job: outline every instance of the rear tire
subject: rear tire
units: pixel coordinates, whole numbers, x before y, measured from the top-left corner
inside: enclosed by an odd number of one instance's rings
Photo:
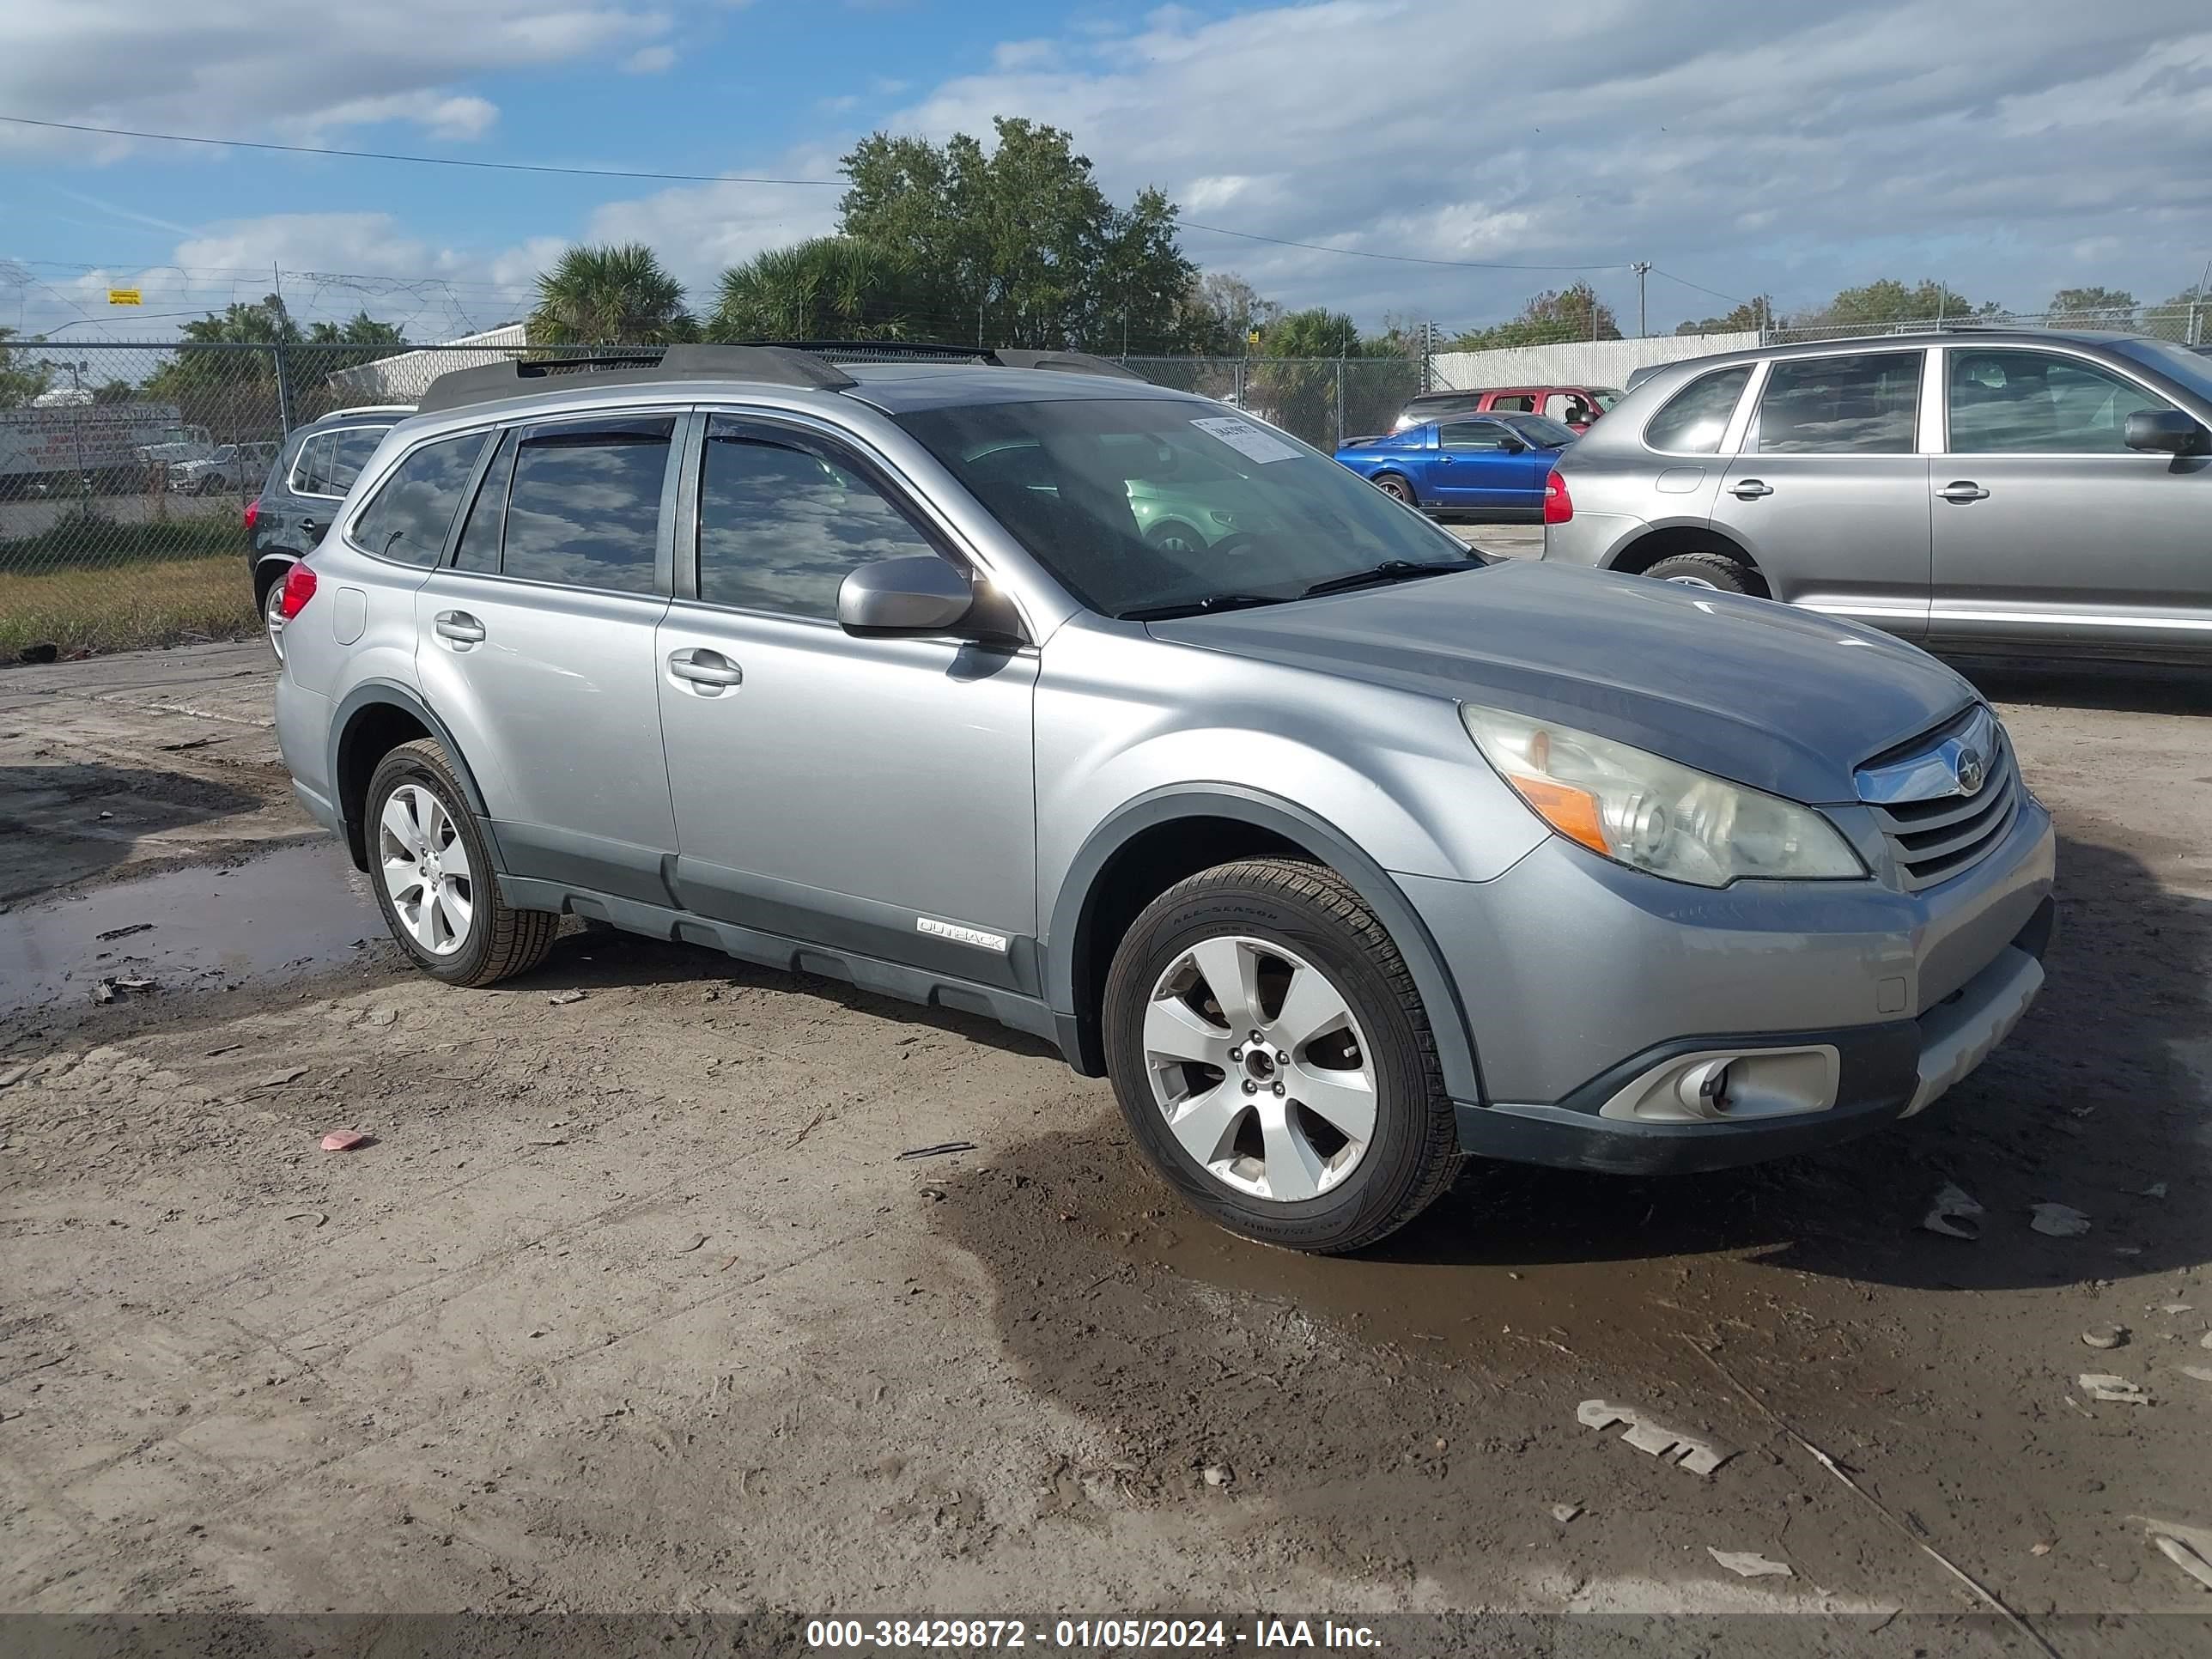
[[[1109,1073],[1138,1145],[1157,1171],[1194,1207],[1226,1229],[1268,1244],[1316,1253],[1351,1252],[1374,1243],[1410,1222],[1446,1190],[1463,1162],[1426,1012],[1401,956],[1377,920],[1336,872],[1313,863],[1269,858],[1222,865],[1177,884],[1139,915],[1118,947],[1105,987],[1103,1019]],[[1250,964],[1249,982],[1218,995],[1206,963]],[[1212,1057],[1185,1064],[1173,1056],[1184,1043]]]
[[[1416,494],[1410,482],[1401,475],[1385,472],[1376,475],[1373,481],[1376,486],[1384,493],[1410,507],[1418,507],[1419,504]]]
[[[1747,564],[1726,554],[1699,551],[1670,556],[1655,562],[1642,573],[1649,577],[1680,585],[1749,596],[1759,596],[1759,588]]]
[[[449,984],[479,988],[529,970],[542,963],[553,944],[562,918],[555,913],[510,908],[501,897],[489,845],[442,745],[428,738],[398,745],[380,761],[370,780],[362,810],[370,884],[392,937],[418,969]]]

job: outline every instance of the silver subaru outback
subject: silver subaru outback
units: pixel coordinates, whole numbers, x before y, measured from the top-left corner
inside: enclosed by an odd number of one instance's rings
[[[512,363],[447,375],[381,443],[319,549],[288,577],[277,727],[301,800],[351,848],[401,948],[429,975],[478,986],[537,966],[566,914],[992,1018],[1049,1039],[1080,1073],[1109,1076],[1136,1142],[1164,1177],[1221,1224],[1273,1244],[1339,1252],[1380,1240],[1440,1195],[1466,1154],[1626,1172],[1726,1166],[1839,1141],[1923,1109],[1998,1043],[2037,994],[2052,920],[2053,835],[1996,719],[1966,681],[1922,652],[1860,625],[1721,592],[1481,556],[1306,446],[1256,420],[1067,353],[845,366],[780,348],[699,347],[560,377]],[[1206,538],[1148,536],[1132,502],[1170,497]]]

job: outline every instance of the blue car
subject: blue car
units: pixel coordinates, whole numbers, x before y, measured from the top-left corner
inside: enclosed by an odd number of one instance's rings
[[[1545,483],[1559,453],[1577,436],[1567,425],[1538,415],[1512,414],[1431,422],[1397,434],[1353,440],[1336,451],[1335,459],[1401,501],[1422,508],[1541,516]]]

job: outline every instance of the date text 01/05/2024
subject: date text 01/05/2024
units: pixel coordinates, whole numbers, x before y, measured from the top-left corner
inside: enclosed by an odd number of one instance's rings
[[[1375,1650],[1382,1645],[1376,1633],[1364,1625],[1340,1625],[1332,1620],[1255,1619],[1248,1629],[1224,1620],[1120,1618],[1043,1620],[938,1618],[896,1620],[809,1620],[805,1635],[811,1649],[838,1650],[1019,1649],[1035,1647],[1066,1651],[1149,1650],[1182,1650],[1237,1647],[1281,1651]]]

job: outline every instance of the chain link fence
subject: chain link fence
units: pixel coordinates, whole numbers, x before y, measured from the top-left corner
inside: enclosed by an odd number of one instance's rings
[[[260,495],[290,431],[341,408],[414,405],[441,374],[510,358],[593,357],[623,347],[527,347],[519,329],[462,344],[412,347],[289,344],[32,343],[0,347],[0,662],[241,636],[255,626],[246,509]],[[1423,364],[1412,358],[1289,359],[1131,357],[1127,364],[1150,380],[1220,398],[1330,451],[1347,439],[1387,429],[1400,404],[1422,388]],[[929,347],[902,346],[826,350],[843,360],[927,355]],[[946,346],[947,361],[972,361],[968,348]]]
[[[254,627],[246,517],[291,431],[341,408],[414,405],[440,374],[511,357],[600,356],[622,347],[552,348],[524,344],[520,325],[458,345],[0,343],[0,661],[242,635]],[[1131,356],[1120,360],[1152,381],[1208,396],[1286,429],[1324,451],[1389,428],[1405,400],[1433,386],[1459,386],[1477,367],[1437,355],[1293,358]],[[2006,314],[1943,320],[1946,328],[2112,326],[2193,345],[2212,337],[2212,319],[2202,305],[2100,313]],[[1929,330],[1926,321],[1880,325],[1811,322],[1763,331],[1767,341],[1870,337]],[[827,350],[844,360],[927,355],[933,348],[904,345]],[[972,359],[968,347],[936,347],[949,362]],[[1648,342],[1679,357],[1686,337]],[[1498,385],[1547,380],[1530,369]]]

